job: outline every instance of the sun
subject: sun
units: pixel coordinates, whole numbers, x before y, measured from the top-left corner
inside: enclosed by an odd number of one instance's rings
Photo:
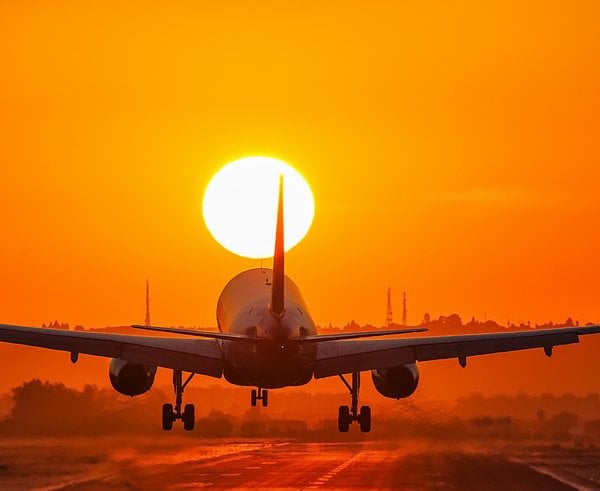
[[[240,256],[257,259],[273,256],[276,221],[278,186],[280,175],[284,176],[285,251],[289,250],[300,242],[310,229],[314,216],[314,200],[312,192],[307,182],[299,172],[283,161],[268,157],[257,156],[239,159],[226,165],[212,178],[205,191],[202,205],[205,224],[212,235],[223,247]]]

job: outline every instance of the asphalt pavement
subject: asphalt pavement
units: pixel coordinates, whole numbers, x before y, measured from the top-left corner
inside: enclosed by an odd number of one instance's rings
[[[0,446],[0,489],[78,490],[245,489],[262,489],[283,490],[312,489],[505,490],[532,490],[600,489],[600,450],[527,447],[514,448],[439,447],[435,442],[301,443],[265,440],[235,441],[218,441],[176,438],[169,440],[120,441],[104,440],[52,441],[34,445],[30,442],[3,442]]]

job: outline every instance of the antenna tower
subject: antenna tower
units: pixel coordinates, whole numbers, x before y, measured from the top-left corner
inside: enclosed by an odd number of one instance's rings
[[[407,315],[408,311],[407,308],[407,304],[406,291],[403,291],[403,307],[402,320],[402,324],[403,326],[407,326]]]
[[[386,322],[386,327],[390,327],[393,322],[393,313],[392,308],[391,293],[391,289],[392,288],[388,287],[387,294],[387,301]]]
[[[149,282],[147,278],[146,285],[146,310],[145,323],[146,327],[151,325],[150,314],[150,301]]]

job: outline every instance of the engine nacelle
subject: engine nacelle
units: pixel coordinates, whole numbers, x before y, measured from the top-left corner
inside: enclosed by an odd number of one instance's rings
[[[417,365],[415,363],[388,368],[372,370],[372,379],[377,391],[385,397],[397,399],[408,397],[414,393],[417,388],[419,381],[419,371]]]
[[[109,376],[111,384],[116,391],[122,394],[130,396],[140,395],[148,391],[152,386],[154,381],[157,368],[137,363],[133,363],[120,359],[112,359],[109,368]]]

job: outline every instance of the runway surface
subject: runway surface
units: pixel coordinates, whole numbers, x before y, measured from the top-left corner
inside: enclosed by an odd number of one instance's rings
[[[20,489],[68,490],[145,489],[218,489],[227,488],[250,489],[470,489],[476,490],[534,489],[555,490],[578,489],[600,489],[600,451],[595,449],[529,448],[507,449],[439,448],[432,444],[406,443],[299,443],[275,441],[201,441],[181,438],[167,441],[120,442],[104,440],[46,441],[36,445],[14,442],[2,442],[0,449],[0,488],[5,490]]]

